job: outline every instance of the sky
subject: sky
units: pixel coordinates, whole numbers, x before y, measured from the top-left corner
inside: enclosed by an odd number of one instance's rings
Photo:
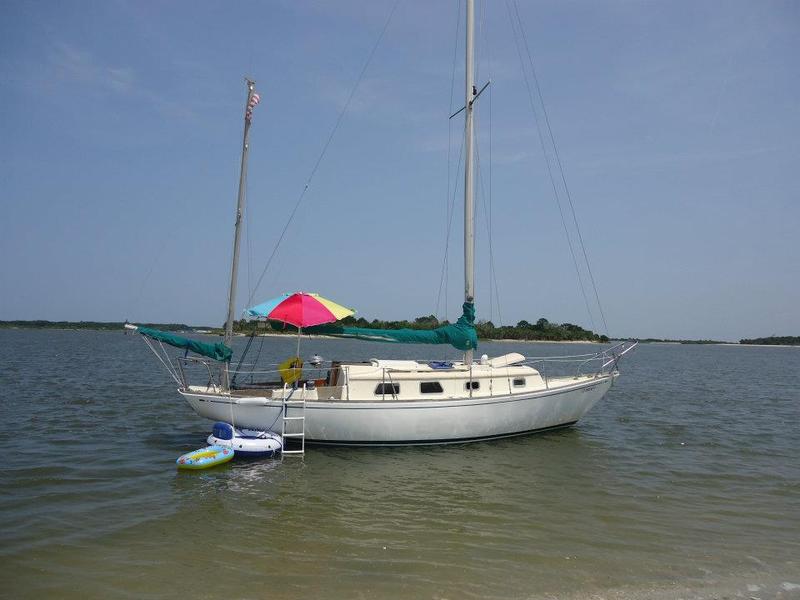
[[[463,23],[458,25],[459,0],[435,2],[400,0],[349,104],[348,100],[395,1],[155,2],[115,0],[67,2],[10,0],[0,5],[0,319],[97,320],[221,325],[225,318],[246,89],[243,77],[251,75],[262,98],[253,120],[237,310],[287,291],[316,291],[371,318],[458,317],[463,292],[462,185],[458,159],[464,116],[447,117],[463,105]],[[585,265],[579,270],[590,305],[587,311],[567,241],[583,261],[570,212],[565,233],[546,166],[555,156],[542,150],[506,2],[478,3],[477,82],[493,81],[476,106],[480,171],[476,204],[477,318],[510,325],[522,319],[576,323],[615,336],[737,340],[744,337],[800,334],[800,3],[788,1],[519,2],[519,11],[605,318],[604,328]],[[254,288],[340,114],[342,118],[262,283]],[[498,294],[491,294],[489,232]],[[448,239],[448,206],[455,204]]]

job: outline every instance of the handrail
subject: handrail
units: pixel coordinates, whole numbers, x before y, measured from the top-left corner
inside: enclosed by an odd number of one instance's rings
[[[615,371],[619,360],[637,346],[639,342],[625,341],[592,354],[562,355],[546,357],[530,357],[511,366],[524,366],[536,369],[540,374],[548,390],[551,376],[562,376],[569,368],[556,368],[554,374],[549,373],[548,365],[575,364],[574,377],[578,378],[584,375],[588,365],[598,364],[593,376],[598,377]],[[204,357],[180,356],[174,359],[176,380],[186,389],[189,385],[189,374],[185,367],[203,365],[208,376],[206,387],[224,388],[220,363]],[[412,372],[412,370],[373,366],[359,363],[359,378],[369,378],[376,377],[383,382],[383,394],[395,397],[393,375],[397,373]],[[229,377],[236,375],[261,378],[263,384],[274,380],[279,386],[281,382],[280,369],[248,369],[244,368],[234,369],[229,368],[227,372]],[[343,376],[337,387],[347,388],[349,398],[349,365],[337,364]],[[334,368],[334,361],[326,361],[322,365],[308,367],[307,373],[322,372]],[[488,366],[489,376],[494,377],[493,372],[505,372],[510,366],[496,367]],[[455,370],[467,369],[471,366],[458,363]],[[387,380],[392,387],[389,395],[385,393]]]
[[[631,342],[629,341],[624,341],[606,349],[596,352],[571,355],[527,356],[521,364],[531,361],[546,360],[575,359],[593,356],[612,351]],[[437,362],[442,360],[442,356],[434,356],[436,357],[412,359],[418,362],[422,363],[433,362]],[[275,363],[260,363],[266,367],[272,366],[277,367],[282,363],[277,362]],[[229,372],[251,372],[244,369],[229,369]],[[240,366],[255,366],[256,363],[246,362]],[[537,340],[521,340],[530,343],[537,343]],[[324,365],[330,365],[331,361],[324,361]],[[320,365],[320,369],[325,368]],[[555,341],[552,343],[559,343]]]
[[[633,342],[630,346],[626,348],[618,354],[614,355],[612,359],[607,362],[603,364],[602,368],[604,368],[610,364],[614,363],[615,369],[618,362],[620,358],[632,350],[638,345],[638,342]]]
[[[595,374],[595,378],[604,373],[609,366],[613,365],[613,368],[609,372],[615,371],[620,358],[629,352],[638,345],[638,342],[633,342],[626,346],[630,342],[623,342],[612,347],[600,353],[595,357],[582,362],[579,366],[576,372],[576,377],[580,377],[580,372],[584,365],[591,361],[599,360],[603,361],[600,367]],[[619,348],[622,351],[616,352]]]
[[[187,363],[200,364],[206,367],[208,373],[209,379],[206,385],[206,388],[213,387],[216,392],[219,387],[215,381],[211,368],[211,360],[192,356],[184,356],[182,357],[176,357],[175,361],[179,368],[183,382],[184,389],[188,389],[188,383],[184,367]]]
[[[566,364],[578,362],[582,365],[594,361],[607,361],[614,356],[621,356],[622,354],[611,353],[604,351],[591,355],[561,356],[531,358],[511,366],[529,366],[542,365],[548,363],[562,363]],[[282,371],[278,369],[229,369],[228,374],[249,375],[279,375]],[[380,378],[384,379],[389,372],[393,373],[416,372],[409,369],[395,369],[384,367],[371,367],[363,364],[364,373],[380,374]],[[203,364],[209,371],[212,364],[217,364],[214,360],[194,357],[179,357],[178,360],[185,363]],[[326,371],[332,367],[318,366],[307,370],[314,371]],[[504,371],[510,366],[506,366],[493,368]],[[459,368],[468,369],[468,365],[458,365]],[[348,365],[341,365],[342,369]],[[629,346],[624,352],[629,351]]]

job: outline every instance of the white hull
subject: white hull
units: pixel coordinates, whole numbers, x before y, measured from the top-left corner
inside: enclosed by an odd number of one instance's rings
[[[306,443],[363,445],[441,444],[517,435],[570,425],[582,418],[609,390],[618,373],[592,378],[582,378],[574,383],[528,393],[447,400],[363,401],[307,401],[305,412]],[[198,393],[179,390],[198,415],[213,420],[232,422],[237,426],[263,430],[274,430],[281,425],[282,400],[263,397],[240,397],[214,393]],[[289,408],[289,415],[301,409]]]

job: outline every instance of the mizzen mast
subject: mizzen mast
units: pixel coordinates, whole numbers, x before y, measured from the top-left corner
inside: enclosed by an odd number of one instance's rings
[[[227,318],[225,323],[224,344],[230,347],[233,333],[233,326],[238,275],[238,268],[241,232],[241,227],[244,209],[249,143],[249,133],[251,122],[252,110],[261,98],[255,92],[255,82],[246,78],[248,92],[246,104],[242,152],[235,225],[234,243],[229,293]]]

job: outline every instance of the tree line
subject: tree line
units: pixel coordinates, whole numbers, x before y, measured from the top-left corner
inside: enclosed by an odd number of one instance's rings
[[[0,321],[0,328],[11,329],[19,328],[32,329],[66,329],[73,330],[78,329],[83,330],[118,331],[123,329],[127,321],[121,322],[110,322],[80,321],[76,322],[66,321],[32,320],[12,320],[10,321]],[[181,332],[188,332],[208,328],[195,327],[180,323],[136,323],[139,325],[166,331]]]
[[[800,336],[772,336],[768,337],[749,339],[741,339],[739,343],[742,344],[767,345],[800,345]]]
[[[541,318],[534,323],[523,320],[514,325],[495,326],[491,321],[483,320],[476,323],[475,328],[480,339],[502,339],[540,341],[585,341],[608,342],[610,338],[570,323],[557,323]],[[24,328],[29,329],[70,329],[116,331],[123,329],[125,322],[22,320],[0,321],[0,329]],[[379,329],[431,329],[450,324],[448,320],[439,320],[432,314],[411,320],[398,320],[394,321],[348,317],[338,322],[343,325]],[[279,322],[249,321],[243,319],[234,322],[235,333],[249,334],[253,332],[296,333],[296,328]],[[139,323],[144,326],[172,332],[205,332],[222,335],[222,327],[192,326],[181,323]],[[740,340],[739,344],[766,345],[800,345],[800,336],[771,336]],[[644,338],[640,342],[668,342],[686,344],[723,344],[728,342],[713,340],[692,340]]]
[[[496,326],[490,321],[479,321],[474,325],[479,339],[498,339],[560,341],[593,341],[606,342],[610,340],[604,335],[598,335],[591,331],[570,323],[555,323],[542,318],[534,323],[523,320],[514,325]],[[14,320],[12,321],[0,321],[0,328],[51,329],[117,331],[122,330],[127,322],[67,321],[27,320]],[[450,324],[448,320],[439,320],[433,315],[419,317],[413,320],[368,320],[362,317],[348,317],[338,322],[345,326],[380,329],[431,329]],[[296,333],[297,329],[290,325],[272,321],[248,321],[243,319],[234,322],[234,332],[243,334],[272,332],[277,333]],[[222,334],[223,327],[190,326],[182,323],[141,323],[138,325],[174,332],[191,332],[202,331],[214,334]]]
[[[583,341],[608,342],[609,338],[571,323],[552,323],[543,317],[534,323],[523,320],[514,325],[495,326],[491,321],[481,320],[474,325],[479,339],[503,339],[541,341]],[[368,320],[362,317],[349,316],[337,322],[343,326],[379,329],[410,329],[429,330],[450,324],[449,320],[439,320],[435,315],[419,316],[413,320]],[[293,326],[277,322],[250,322],[242,320],[235,322],[234,330],[243,333],[251,333],[254,329],[258,332],[284,332],[289,333],[298,331]]]

